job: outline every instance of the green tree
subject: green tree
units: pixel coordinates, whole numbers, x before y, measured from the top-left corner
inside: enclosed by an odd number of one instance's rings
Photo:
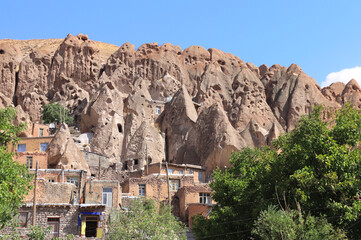
[[[0,109],[0,229],[4,227],[6,223],[9,223],[17,212],[18,209],[21,205],[23,199],[30,189],[30,181],[32,180],[32,176],[28,172],[27,167],[12,160],[14,154],[9,151],[8,147],[14,144],[19,140],[16,136],[22,130],[26,127],[24,124],[15,125],[13,123],[16,113],[13,108],[6,108],[4,109]]]
[[[274,206],[270,205],[268,209],[261,212],[258,218],[255,222],[252,232],[254,235],[264,240],[276,240],[280,239],[295,240],[308,240],[331,239],[336,240],[347,239],[345,234],[337,229],[335,231],[334,227],[323,218],[317,218],[310,215],[304,216],[295,210],[284,210],[278,209]]]
[[[273,142],[274,149],[267,147],[256,149],[246,148],[239,152],[233,153],[230,160],[232,167],[224,171],[216,170],[213,175],[215,181],[210,184],[214,192],[212,196],[218,204],[213,210],[208,220],[201,217],[197,218],[194,225],[195,236],[217,236],[213,239],[232,239],[236,238],[245,239],[250,237],[254,223],[261,211],[267,210],[269,205],[279,205],[286,209],[296,209],[299,202],[304,214],[319,217],[324,216],[335,228],[339,228],[345,231],[349,237],[359,239],[361,235],[360,229],[361,225],[361,202],[358,197],[361,186],[361,150],[356,147],[360,144],[361,136],[360,132],[361,120],[360,112],[348,105],[335,113],[336,121],[329,123],[322,120],[323,111],[322,107],[317,107],[310,115],[302,117],[294,130],[283,135]]]
[[[169,206],[156,206],[154,201],[149,199],[141,199],[132,201],[127,211],[115,211],[111,213],[109,222],[108,223],[108,232],[106,235],[106,239],[159,239],[157,240],[165,239],[186,239],[186,229],[183,224],[176,219],[171,213]]]
[[[69,124],[73,123],[73,119],[70,115],[69,117],[69,110],[64,108],[59,102],[55,102],[55,103],[46,104],[44,107],[42,114],[42,118],[44,122],[45,123],[61,122],[60,121],[67,123],[65,124]]]

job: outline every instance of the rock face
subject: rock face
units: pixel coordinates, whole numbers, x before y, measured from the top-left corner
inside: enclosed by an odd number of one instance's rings
[[[321,89],[314,80],[305,74],[299,66],[293,64],[287,68],[276,64],[270,67],[263,65],[258,67],[251,63],[246,63],[236,56],[212,48],[207,50],[199,46],[192,46],[182,51],[180,47],[167,43],[160,46],[156,43],[144,44],[137,49],[130,43],[124,44],[105,59],[104,50],[99,43],[89,40],[86,35],[73,36],[69,34],[63,41],[51,42],[51,49],[30,49],[19,43],[21,50],[16,46],[18,42],[0,43],[0,81],[3,86],[0,90],[0,107],[12,105],[17,106],[19,118],[34,122],[41,121],[41,111],[46,103],[59,102],[69,109],[81,131],[87,135],[84,140],[77,138],[78,145],[86,149],[106,156],[111,163],[117,163],[125,169],[132,170],[143,169],[145,164],[168,160],[175,163],[189,163],[206,165],[209,171],[217,167],[229,166],[228,160],[231,153],[246,146],[259,147],[267,144],[272,146],[272,140],[285,132],[292,130],[300,116],[309,113],[317,103],[335,110],[348,102],[361,109],[361,90],[356,81],[352,80],[346,85],[342,83],[335,83],[328,87]],[[64,125],[49,149],[49,165],[60,168],[88,169],[86,165],[67,131]],[[36,45],[46,46],[45,41],[39,41]]]
[[[0,91],[0,96],[2,99],[1,104],[3,105],[7,104],[9,98],[11,101],[15,93],[15,84],[16,86],[17,73],[21,59],[21,51],[16,45],[12,45],[4,43],[0,45],[0,82],[1,86]]]
[[[266,72],[264,81],[266,85],[267,102],[273,110],[274,114],[281,125],[283,126],[284,130],[289,131],[293,129],[297,121],[301,115],[308,114],[316,104],[321,104],[327,107],[335,108],[340,106],[339,104],[330,101],[321,93],[321,89],[315,81],[304,73],[299,66],[293,64],[287,69],[278,66],[272,67]]]
[[[41,111],[43,106],[49,102],[46,96],[49,90],[48,75],[49,70],[51,63],[51,57],[50,52],[38,50],[29,54],[29,56],[25,57],[20,64],[19,71],[19,78],[17,87],[16,92],[17,102],[31,116],[31,120],[35,122],[41,120]]]
[[[48,157],[48,162],[49,168],[66,169],[71,169],[86,170],[88,175],[90,175],[90,171],[88,166],[82,154],[74,142],[72,138],[67,125],[63,124],[50,143],[47,149]]]
[[[242,138],[232,126],[220,104],[216,103],[215,104],[201,112],[194,127],[190,132],[186,144],[186,148],[184,152],[183,163],[192,163],[190,164],[200,163],[210,169],[214,169],[217,167],[222,167],[229,166],[229,157],[232,151],[236,151],[247,145]]]
[[[187,136],[190,129],[193,128],[197,120],[198,115],[195,108],[193,103],[184,85],[183,85],[181,89],[175,94],[171,102],[168,103],[165,107],[161,122],[161,129],[165,134],[165,139],[167,146],[167,159],[171,162],[177,162],[177,159],[182,159],[184,154],[184,144],[187,139]]]

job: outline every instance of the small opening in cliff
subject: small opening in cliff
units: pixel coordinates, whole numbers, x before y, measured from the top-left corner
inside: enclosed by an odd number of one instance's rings
[[[139,164],[139,160],[138,159],[134,159],[134,165],[138,165]]]
[[[0,49],[0,54],[5,54],[5,51],[2,49]]]
[[[15,85],[13,98],[13,102],[15,107],[18,105],[17,100],[16,93],[18,85],[18,77],[19,73],[17,70],[15,73]]]
[[[122,127],[122,126],[119,122],[117,125],[119,133],[122,133],[123,132]]]
[[[151,164],[152,162],[152,158],[150,157],[148,157],[148,164]]]

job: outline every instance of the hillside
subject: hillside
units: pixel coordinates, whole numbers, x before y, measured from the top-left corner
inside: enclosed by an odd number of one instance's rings
[[[69,34],[65,39],[27,40],[0,40],[0,107],[15,105],[27,121],[41,121],[41,111],[45,103],[58,102],[70,109],[81,132],[94,134],[86,150],[106,155],[114,162],[120,162],[129,169],[140,169],[148,162],[160,162],[168,158],[169,162],[199,164],[206,166],[208,170],[229,165],[228,159],[231,152],[247,146],[257,147],[268,144],[284,132],[292,130],[300,116],[309,113],[315,104],[321,104],[332,109],[338,108],[347,102],[361,108],[361,91],[356,81],[351,81],[347,84],[337,83],[323,89],[296,64],[286,67],[276,64],[270,67],[263,65],[258,67],[251,63],[246,63],[236,56],[212,48],[207,50],[199,46],[192,46],[183,50],[179,47],[168,43],[161,46],[155,43],[143,44],[136,51],[134,45],[127,43],[120,47],[104,43],[92,41],[85,35],[73,36]]]

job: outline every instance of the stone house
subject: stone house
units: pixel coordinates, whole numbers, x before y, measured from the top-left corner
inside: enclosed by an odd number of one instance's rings
[[[36,225],[44,227],[51,227],[51,237],[65,237],[69,234],[82,237],[103,237],[107,216],[111,208],[119,208],[121,204],[121,190],[119,182],[115,180],[111,181],[104,181],[94,180],[94,178],[88,177],[86,171],[82,170],[44,169],[39,169],[37,179],[36,200]],[[17,230],[23,237],[29,232],[33,217],[33,206],[34,192],[32,189],[24,200],[25,204],[19,209],[19,226]],[[9,233],[12,229],[6,228],[0,232],[0,234]],[[35,170],[29,170],[34,173]]]

